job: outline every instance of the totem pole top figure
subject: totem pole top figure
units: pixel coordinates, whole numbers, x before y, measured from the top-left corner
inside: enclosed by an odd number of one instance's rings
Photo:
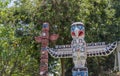
[[[73,23],[71,26],[71,35],[73,39],[78,39],[76,38],[80,39],[85,37],[85,31],[84,24],[80,22],[75,22],[77,23]]]
[[[71,35],[73,39],[71,43],[72,44],[66,45],[56,45],[55,48],[49,48],[48,51],[51,55],[52,56],[56,58],[73,58],[73,61],[76,69],[77,68],[85,67],[85,64],[87,57],[100,56],[106,56],[110,54],[114,51],[117,46],[117,42],[114,42],[110,44],[106,45],[105,42],[90,43],[86,43],[84,39],[85,35],[85,28],[83,23],[81,22],[76,22],[72,24],[71,27]]]

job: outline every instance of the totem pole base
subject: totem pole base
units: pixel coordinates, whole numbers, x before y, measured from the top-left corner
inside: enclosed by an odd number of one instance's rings
[[[72,76],[88,76],[88,68],[86,67],[82,67],[84,68],[73,68],[72,71]]]

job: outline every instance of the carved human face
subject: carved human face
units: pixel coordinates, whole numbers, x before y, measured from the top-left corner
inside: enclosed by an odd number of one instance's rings
[[[83,23],[79,22],[76,22],[72,24],[71,27],[71,35],[73,39],[77,39],[84,38],[85,34],[85,29]]]

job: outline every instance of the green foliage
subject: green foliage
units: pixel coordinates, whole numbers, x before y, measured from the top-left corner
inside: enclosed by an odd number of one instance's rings
[[[119,14],[120,10],[119,8],[120,4],[119,0],[89,0],[37,0],[20,0],[14,1],[15,5],[11,7],[7,7],[10,2],[9,0],[1,0],[0,3],[0,62],[0,76],[38,76],[39,74],[39,58],[40,54],[39,50],[41,45],[35,43],[34,37],[39,35],[41,30],[41,26],[43,22],[49,22],[51,27],[50,28],[50,33],[58,33],[60,36],[56,44],[70,44],[72,39],[70,35],[70,27],[71,23],[78,21],[80,21],[84,23],[86,28],[86,39],[85,37],[86,42],[96,42],[100,41],[111,42],[117,40],[120,36],[120,16]],[[107,57],[102,57],[88,58],[87,62],[89,69],[90,76],[98,76],[101,66],[105,67],[102,69],[105,70],[112,69],[114,60],[112,59],[114,58],[113,53],[111,56]],[[71,70],[73,66],[72,59],[66,59],[64,60],[64,64],[61,64],[60,60],[49,57],[49,68],[49,72],[54,74],[54,76],[60,76],[61,70],[61,65],[66,67],[63,68],[66,70],[66,76],[70,76],[71,74],[70,70]],[[55,24],[58,28],[58,30],[55,30],[54,28]],[[54,44],[50,43],[50,47]],[[110,65],[111,60],[113,60],[111,64]]]
[[[15,29],[9,25],[2,25],[1,23],[0,28],[0,51],[1,49],[0,54],[0,58],[1,62],[0,67],[1,71],[0,69],[0,76],[16,76],[17,73],[17,76],[25,75],[26,76],[30,76],[34,75],[36,76],[38,75],[38,71],[40,70],[35,69],[39,67],[38,62],[34,56],[32,55],[34,55],[34,51],[35,51],[33,47],[34,43],[35,42],[29,40],[33,40],[30,37],[18,38],[15,37],[14,34]],[[26,46],[28,47],[25,47]]]

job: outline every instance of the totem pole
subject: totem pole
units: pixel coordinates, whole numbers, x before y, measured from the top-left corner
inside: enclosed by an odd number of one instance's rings
[[[41,43],[41,49],[40,53],[41,51],[40,64],[40,76],[48,76],[48,52],[46,48],[47,48],[49,42],[48,37],[49,39],[49,24],[47,23],[43,23],[41,36],[37,37],[35,37],[35,40],[40,43]]]
[[[53,34],[49,37],[49,23],[43,23],[42,27],[42,31],[41,36],[35,37],[36,42],[41,43],[41,49],[40,53],[41,51],[40,64],[40,76],[48,76],[48,48],[47,50],[49,43],[49,39],[52,41],[53,41],[57,40],[58,36],[57,34]]]
[[[117,42],[114,42],[111,44],[106,45],[105,42],[90,43],[86,43],[84,39],[85,35],[85,28],[83,23],[80,22],[76,22],[72,24],[71,27],[71,35],[73,39],[71,43],[72,44],[64,45],[56,45],[55,48],[48,48],[48,53],[49,51],[50,55],[56,58],[73,58],[73,59],[74,66],[72,70],[72,75],[75,76],[88,76],[88,69],[85,65],[87,57],[100,56],[106,56],[110,54],[114,51],[117,46]]]

